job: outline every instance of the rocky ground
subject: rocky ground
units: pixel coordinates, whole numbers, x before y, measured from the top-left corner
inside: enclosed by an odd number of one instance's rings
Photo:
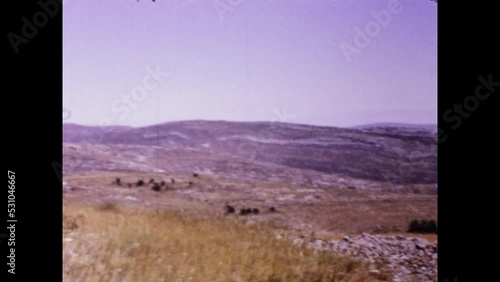
[[[394,236],[374,235],[366,233],[360,235],[351,237],[347,236],[339,240],[327,240],[315,238],[309,238],[302,236],[295,236],[287,237],[293,240],[297,244],[305,244],[314,249],[331,251],[340,254],[356,257],[369,262],[372,267],[371,273],[378,276],[382,273],[391,273],[393,281],[436,281],[437,277],[437,244],[421,238],[413,238],[401,236]],[[278,234],[277,237],[282,239],[282,235]]]

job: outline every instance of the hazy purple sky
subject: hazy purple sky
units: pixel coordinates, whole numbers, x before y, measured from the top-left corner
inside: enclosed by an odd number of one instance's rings
[[[399,14],[393,14],[385,27],[379,25],[380,31],[372,29],[371,41],[347,59],[340,47],[342,43],[354,46],[355,28],[365,29],[367,24],[374,20],[371,11],[387,10],[390,0],[183,0],[140,0],[71,0],[64,5],[63,48],[63,93],[66,122],[94,125],[105,123],[138,126],[170,121],[198,119],[244,121],[269,120],[322,125],[347,126],[378,122],[437,123],[437,4],[427,0],[399,0]],[[148,73],[157,68],[163,73],[155,79]]]

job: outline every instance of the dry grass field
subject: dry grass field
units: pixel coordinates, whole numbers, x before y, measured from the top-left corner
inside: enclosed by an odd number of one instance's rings
[[[344,236],[377,231],[390,235],[415,236],[403,232],[410,218],[432,217],[436,211],[432,203],[436,195],[423,193],[401,193],[329,189],[310,187],[300,187],[272,182],[248,182],[203,175],[196,177],[189,175],[164,175],[157,173],[84,172],[64,176],[64,216],[76,219],[77,229],[64,235],[64,281],[310,281],[390,281],[391,274],[386,272],[370,274],[370,265],[357,259],[314,250],[285,239],[290,235],[339,240]],[[237,207],[258,207],[261,211],[259,215],[243,216],[236,214],[226,214],[224,208],[226,201]],[[158,181],[175,179],[175,183],[169,183],[167,188],[159,192],[151,190],[150,183],[138,188],[134,185],[140,178],[147,183],[151,177]],[[436,241],[436,235],[420,235],[431,241]],[[120,177],[122,185],[111,184],[116,177]],[[278,211],[272,214],[267,209],[272,206]]]
[[[322,251],[316,251],[294,245],[289,241],[276,239],[272,229],[264,224],[251,224],[214,218],[202,219],[189,215],[184,215],[178,212],[124,205],[117,203],[109,202],[95,205],[87,205],[67,202],[64,207],[64,213],[77,217],[78,228],[64,236],[64,281],[71,281],[263,281],[377,281],[376,277],[370,276],[367,264],[347,257],[341,257]]]

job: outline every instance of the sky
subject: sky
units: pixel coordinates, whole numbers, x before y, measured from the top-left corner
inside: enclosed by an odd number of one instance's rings
[[[158,0],[67,0],[63,10],[63,122],[91,125],[118,125],[141,126],[184,120],[275,121],[332,126],[348,126],[384,122],[437,124],[437,4],[428,0]]]

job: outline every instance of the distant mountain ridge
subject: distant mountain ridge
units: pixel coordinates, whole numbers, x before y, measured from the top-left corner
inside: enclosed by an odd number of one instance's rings
[[[379,127],[387,127],[406,128],[422,129],[431,130],[437,130],[437,124],[422,124],[402,123],[394,123],[389,122],[385,123],[380,123],[364,124],[350,127],[352,128],[363,129]]]

